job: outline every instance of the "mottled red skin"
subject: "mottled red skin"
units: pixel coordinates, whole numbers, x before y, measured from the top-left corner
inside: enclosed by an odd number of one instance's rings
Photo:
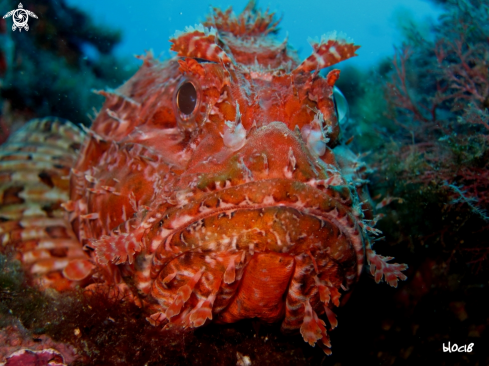
[[[305,340],[312,345],[318,342],[328,354],[330,345],[325,322],[317,317],[325,313],[331,329],[338,325],[332,307],[338,306],[341,294],[357,281],[366,258],[378,283],[384,277],[393,286],[406,277],[400,272],[407,266],[387,263],[389,259],[375,254],[369,245],[368,232],[377,233],[369,224],[372,212],[362,175],[366,168],[348,148],[340,144],[340,128],[335,111],[332,90],[340,72],[334,69],[324,79],[318,70],[353,56],[358,47],[344,40],[326,37],[313,45],[314,53],[300,64],[284,43],[278,45],[269,35],[277,25],[272,15],[247,8],[239,17],[217,10],[205,25],[215,25],[217,29],[191,28],[171,39],[177,57],[162,63],[147,55],[139,71],[125,84],[115,91],[100,92],[108,98],[88,133],[70,177],[70,200],[64,204],[74,233],[89,255],[86,259],[72,260],[63,270],[64,278],[75,281],[94,281],[87,289],[94,291],[109,289],[115,298],[129,299],[146,308],[151,324],[178,327],[198,327],[210,320],[225,323],[256,317],[268,322],[282,321],[283,330],[300,330]],[[188,81],[196,88],[197,100],[193,112],[186,115],[181,112],[177,98],[179,88]]]

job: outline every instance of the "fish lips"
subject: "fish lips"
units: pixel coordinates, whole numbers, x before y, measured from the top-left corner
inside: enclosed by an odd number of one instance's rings
[[[306,252],[327,251],[329,256],[344,268],[347,285],[356,281],[363,268],[364,258],[364,239],[356,217],[352,213],[350,208],[314,185],[288,179],[278,178],[251,182],[214,191],[179,208],[175,208],[165,212],[165,217],[158,217],[151,234],[151,251],[154,252],[151,277],[156,278],[163,267],[183,252],[196,251],[212,254],[246,251],[251,254],[263,252],[274,252],[287,253],[293,256]]]

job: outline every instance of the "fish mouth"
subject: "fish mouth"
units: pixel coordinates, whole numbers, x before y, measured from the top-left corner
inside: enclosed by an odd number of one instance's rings
[[[241,251],[251,254],[273,252],[287,254],[292,256],[319,251],[327,251],[329,257],[339,263],[345,270],[346,287],[356,281],[363,268],[364,256],[363,236],[358,225],[358,219],[351,213],[352,209],[313,184],[281,178],[275,178],[247,183],[214,191],[179,208],[167,211],[164,216],[157,214],[156,234],[151,237],[151,251],[155,252],[150,276],[155,279],[164,266],[183,252],[198,251],[205,253],[235,253]]]

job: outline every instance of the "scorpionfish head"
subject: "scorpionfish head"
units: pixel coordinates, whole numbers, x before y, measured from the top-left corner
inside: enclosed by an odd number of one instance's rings
[[[318,342],[328,354],[330,345],[326,327],[334,328],[337,322],[332,308],[339,305],[340,296],[357,280],[363,265],[367,238],[362,221],[370,212],[362,173],[365,167],[348,148],[339,143],[340,126],[334,85],[339,76],[339,70],[332,70],[323,78],[319,70],[354,56],[357,47],[335,32],[312,43],[313,54],[301,63],[285,43],[277,43],[273,37],[278,23],[272,14],[247,7],[240,16],[218,10],[203,24],[176,33],[171,41],[176,57],[162,63],[147,55],[139,71],[119,89],[99,92],[107,97],[104,106],[93,124],[71,178],[70,220],[79,240],[92,251],[100,282],[116,284],[126,283],[149,312],[148,320],[154,325],[196,327],[210,320],[226,323],[254,317],[270,322],[282,321],[283,330],[299,329],[306,341],[313,345]],[[326,314],[328,323],[317,317]]]

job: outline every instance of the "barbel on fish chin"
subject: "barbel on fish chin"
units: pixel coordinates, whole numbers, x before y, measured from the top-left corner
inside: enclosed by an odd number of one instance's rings
[[[88,291],[108,291],[116,302],[124,297],[145,308],[150,323],[167,327],[200,327],[210,320],[226,324],[254,316],[267,322],[282,322],[282,330],[300,330],[304,340],[313,345],[318,342],[327,354],[331,354],[327,325],[319,316],[325,314],[331,329],[338,324],[332,309],[340,304],[340,295],[359,279],[365,260],[378,283],[383,278],[395,288],[399,279],[404,280],[406,265],[386,263],[393,258],[377,255],[370,246],[369,235],[379,234],[370,224],[373,214],[364,177],[366,167],[340,140],[340,119],[347,115],[342,94],[333,87],[340,73],[334,69],[323,78],[317,71],[354,56],[358,47],[335,32],[312,44],[314,53],[300,64],[286,43],[277,43],[272,36],[277,24],[273,16],[247,7],[239,16],[216,9],[204,24],[176,33],[170,42],[177,56],[163,63],[147,54],[139,71],[117,90],[99,91],[107,100],[90,129],[83,132],[68,122],[51,118],[32,121],[2,145],[0,153],[0,240],[4,248],[13,248],[41,287],[65,290],[81,284]]]

